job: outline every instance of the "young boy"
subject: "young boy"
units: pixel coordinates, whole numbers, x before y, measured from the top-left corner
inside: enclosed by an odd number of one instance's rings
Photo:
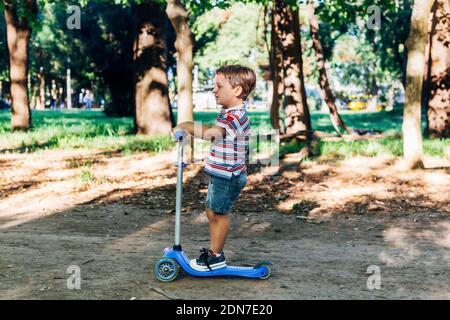
[[[202,125],[200,130],[195,131],[196,137],[211,141],[210,151],[205,166],[205,170],[210,176],[207,195],[205,203],[210,232],[210,249],[202,249],[202,253],[199,258],[190,261],[190,266],[197,271],[207,271],[226,267],[226,262],[223,250],[229,230],[229,223],[228,216],[233,204],[246,184],[247,178],[246,156],[248,147],[250,132],[250,126],[246,111],[246,99],[255,87],[256,75],[252,69],[238,65],[226,65],[217,69],[214,80],[214,93],[217,104],[222,106],[220,113],[216,118],[216,122],[212,125]],[[194,136],[194,122],[186,122],[181,124],[175,129],[184,129]]]

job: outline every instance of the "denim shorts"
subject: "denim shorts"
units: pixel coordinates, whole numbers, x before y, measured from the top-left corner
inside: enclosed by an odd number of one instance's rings
[[[212,211],[216,214],[224,215],[229,213],[232,207],[233,203],[237,198],[242,190],[245,186],[247,182],[247,172],[243,172],[238,175],[233,175],[230,180],[225,178],[217,177],[219,176],[210,175],[210,179],[208,187],[208,191],[205,203],[206,207]]]

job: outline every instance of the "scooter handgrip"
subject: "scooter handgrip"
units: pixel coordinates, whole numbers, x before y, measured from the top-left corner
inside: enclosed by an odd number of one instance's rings
[[[185,138],[185,134],[186,135],[184,130],[179,130],[175,131],[173,135],[176,141],[180,141],[180,142]]]

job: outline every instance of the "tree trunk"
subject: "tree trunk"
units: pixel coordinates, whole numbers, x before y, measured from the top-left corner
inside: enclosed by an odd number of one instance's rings
[[[313,43],[313,47],[315,51],[316,56],[317,66],[319,70],[319,83],[321,90],[322,97],[326,103],[329,109],[331,121],[337,133],[340,134],[339,125],[347,132],[351,135],[351,132],[342,119],[339,114],[337,108],[335,104],[335,98],[330,88],[322,45],[319,36],[319,26],[318,21],[315,15],[315,11],[314,4],[310,2],[307,7],[307,11],[310,27],[311,36]]]
[[[193,79],[192,75],[193,63],[193,59],[194,37],[191,31],[188,23],[189,21],[188,12],[180,0],[168,0],[166,10],[167,15],[176,33],[175,48],[177,52],[177,124],[194,120],[193,109]],[[185,145],[184,150],[185,154],[184,158],[187,163],[191,162],[193,158],[194,146],[193,139],[190,139],[189,143]]]
[[[107,114],[112,114],[122,116],[127,116],[131,115],[135,116],[134,89],[134,71],[124,66],[120,66],[114,65],[107,69],[103,70],[103,77],[109,89],[111,96],[111,100],[107,106],[106,111]]]
[[[423,154],[422,145],[421,122],[421,96],[425,64],[425,48],[427,41],[428,24],[431,7],[434,0],[415,0],[411,20],[411,27],[409,36],[406,42],[406,48],[408,49],[407,70],[405,92],[405,101],[403,123],[402,127],[403,137],[403,145],[404,157],[407,167],[412,169],[423,167],[423,162],[422,158]]]
[[[430,93],[431,63],[431,49],[430,51],[432,34],[431,30],[433,26],[433,13],[438,2],[434,2],[430,12],[429,19],[427,39],[428,40],[425,49],[425,68],[422,88],[421,97],[421,106],[422,110],[428,110],[428,105]],[[429,131],[426,127],[425,132]],[[428,120],[427,123],[428,126]]]
[[[394,101],[395,89],[395,85],[393,84],[392,83],[389,87],[387,95],[387,99],[385,111],[392,111],[394,107]]]
[[[37,108],[38,98],[38,91],[39,89],[37,84],[33,83],[31,87],[31,96],[30,109],[32,110]]]
[[[31,114],[27,86],[28,62],[28,45],[31,33],[31,29],[26,17],[19,17],[17,13],[15,2],[8,0],[3,0],[4,4],[4,8],[9,56],[10,88],[10,92],[12,103],[11,109],[12,113],[11,120],[11,125],[12,131],[18,130],[27,131],[31,125]],[[24,4],[34,15],[37,11],[37,6],[35,0],[25,0]]]
[[[281,44],[276,40],[278,40],[277,33],[278,35],[277,25],[275,22],[275,15],[273,10],[271,16],[271,43],[270,62],[270,66],[272,82],[272,101],[271,105],[270,114],[271,124],[274,129],[278,129],[284,133],[283,126],[280,117],[280,111],[282,107],[282,96],[284,91],[283,80],[283,69],[282,62],[283,64],[282,56],[280,48]]]
[[[434,6],[433,4],[430,37],[430,42],[428,48],[429,52],[428,73],[427,81],[428,83],[427,89],[429,90],[425,95],[425,104],[427,111],[427,121],[426,134],[432,137],[441,138],[448,138],[450,135],[450,35],[448,30],[450,30],[450,2],[443,0],[436,0]]]
[[[39,87],[39,95],[37,99],[36,109],[39,110],[44,110],[45,108],[45,77],[42,67],[38,75]]]
[[[136,110],[135,117],[135,125],[136,133],[154,136],[157,135],[166,135],[170,134],[172,125],[170,119],[167,70],[166,33],[167,22],[165,14],[161,10],[160,5],[152,2],[146,2],[134,7],[135,16],[134,19],[136,26],[136,36],[134,46],[134,53],[133,57],[134,61],[135,105]]]
[[[301,131],[311,131],[311,124],[309,112],[306,99],[306,92],[304,87],[302,54],[300,36],[299,20],[298,9],[290,7],[282,0],[276,0],[274,8],[274,17],[277,28],[278,43],[282,54],[282,64],[284,73],[284,77],[283,81],[284,85],[285,113],[285,123],[286,133],[293,133]]]
[[[188,13],[180,0],[168,0],[166,11],[168,17],[176,33],[175,47],[177,51],[177,85],[178,89],[177,93],[178,97],[177,101],[178,111],[178,116],[177,123],[189,121],[193,121],[192,79],[192,62],[193,56],[194,38],[188,23]]]

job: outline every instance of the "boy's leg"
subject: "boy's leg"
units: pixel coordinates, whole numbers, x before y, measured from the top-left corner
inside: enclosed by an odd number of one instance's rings
[[[229,224],[228,215],[224,215],[216,214],[211,210],[205,207],[207,217],[208,217],[210,229],[210,243],[211,249],[215,253],[221,253],[224,247],[225,243],[229,230]]]

